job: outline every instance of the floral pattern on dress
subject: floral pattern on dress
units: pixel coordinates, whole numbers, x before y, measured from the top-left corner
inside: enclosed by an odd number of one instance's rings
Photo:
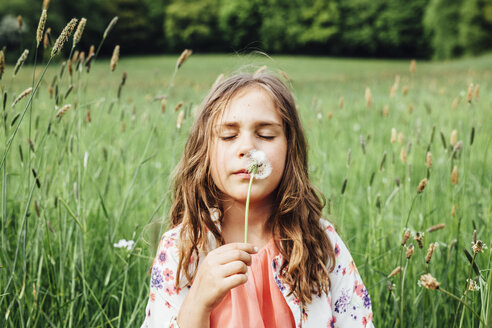
[[[320,222],[328,236],[334,248],[336,259],[334,270],[330,274],[331,289],[327,295],[323,293],[318,297],[314,297],[311,304],[303,304],[290,293],[290,287],[283,282],[282,278],[285,273],[284,261],[281,255],[276,256],[272,262],[274,281],[283,295],[294,317],[297,327],[360,327],[369,328],[374,327],[372,322],[373,316],[369,294],[361,279],[358,271],[349,251],[333,227],[328,221],[321,219]],[[182,289],[176,285],[176,275],[179,259],[179,252],[177,246],[179,240],[180,226],[165,233],[161,238],[150,273],[150,285],[149,298],[145,312],[146,316],[141,328],[173,327],[179,328],[176,319],[181,305],[189,292],[191,283],[183,282]],[[215,243],[209,243],[209,250],[215,249]],[[196,256],[194,255],[190,264],[194,266]],[[214,240],[212,235],[208,240]]]

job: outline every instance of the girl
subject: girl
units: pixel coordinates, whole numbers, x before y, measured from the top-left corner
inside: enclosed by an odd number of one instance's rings
[[[307,146],[292,94],[278,78],[267,73],[235,75],[214,86],[200,108],[174,178],[174,197],[170,215],[170,230],[163,235],[151,270],[150,293],[143,327],[372,327],[371,301],[348,250],[330,223],[320,218],[323,204],[318,193],[308,178]],[[249,209],[249,229],[250,243],[243,243],[245,206],[250,176],[247,170],[247,154],[252,150],[262,150],[270,162],[272,170],[267,178],[253,181]]]

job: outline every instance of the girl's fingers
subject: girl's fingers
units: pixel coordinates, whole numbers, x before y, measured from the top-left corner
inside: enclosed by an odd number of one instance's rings
[[[227,263],[221,266],[223,277],[228,277],[235,274],[245,274],[248,270],[246,265],[244,262],[240,261],[232,261],[234,262]]]
[[[218,264],[226,264],[235,261],[241,261],[248,265],[250,265],[252,260],[251,255],[244,251],[236,249],[232,249],[219,255],[218,262]]]
[[[254,254],[257,253],[258,249],[254,245],[247,243],[230,243],[220,247],[215,250],[217,254],[219,254],[232,250],[240,250],[246,252],[250,254]]]
[[[227,290],[228,291],[231,289],[243,284],[247,282],[248,278],[246,274],[235,274],[225,278],[224,277],[225,287]]]

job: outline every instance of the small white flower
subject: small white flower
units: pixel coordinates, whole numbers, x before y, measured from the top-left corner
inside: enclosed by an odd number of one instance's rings
[[[118,242],[113,245],[116,248],[127,248],[128,250],[132,250],[134,246],[134,242],[133,240],[129,240],[127,241],[124,239],[120,239]]]
[[[265,179],[270,175],[272,171],[272,167],[266,155],[263,151],[254,149],[245,154],[248,161],[247,170],[254,178],[259,179]]]

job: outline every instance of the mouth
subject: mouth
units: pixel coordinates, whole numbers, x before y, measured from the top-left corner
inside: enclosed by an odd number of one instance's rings
[[[249,174],[249,173],[246,169],[242,169],[240,170],[239,170],[233,173],[234,174]]]

